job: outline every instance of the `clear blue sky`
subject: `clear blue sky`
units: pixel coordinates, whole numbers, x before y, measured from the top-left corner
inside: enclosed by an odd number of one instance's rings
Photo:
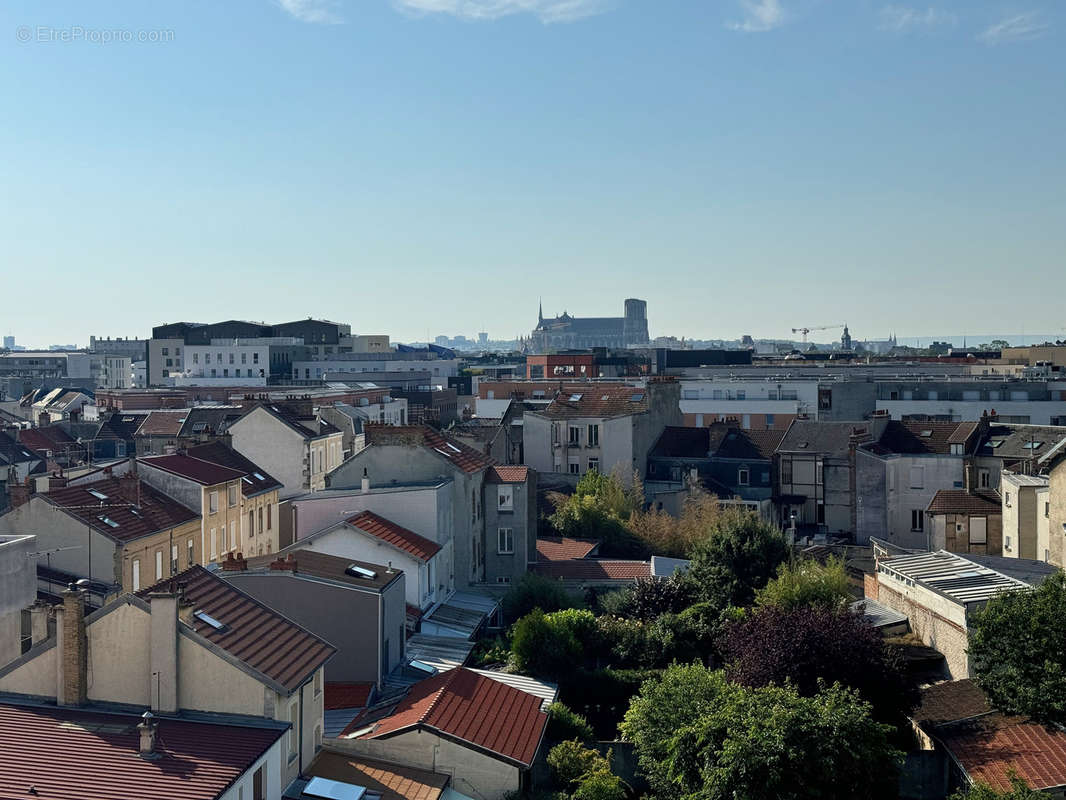
[[[0,328],[27,344],[86,342],[89,334],[142,335],[160,321],[328,317],[403,340],[483,330],[498,338],[530,331],[541,295],[547,312],[615,316],[627,295],[647,298],[652,333],[701,337],[784,336],[792,326],[849,322],[856,337],[915,336],[970,330],[1054,332],[1066,325],[1066,6],[1060,0],[894,3],[817,0],[188,0],[182,2],[6,0],[0,7],[0,252],[4,281]],[[162,30],[168,42],[86,41],[116,30],[134,37]]]

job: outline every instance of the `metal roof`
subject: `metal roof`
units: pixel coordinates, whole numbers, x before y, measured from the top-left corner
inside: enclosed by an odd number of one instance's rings
[[[956,554],[941,550],[936,552],[896,556],[878,561],[878,570],[906,583],[919,584],[961,604],[984,602],[1003,592],[1028,588],[1028,584],[1015,579]]]
[[[849,609],[854,613],[862,613],[865,620],[876,628],[890,627],[909,623],[906,615],[885,606],[869,598],[850,603]]]
[[[546,711],[551,704],[555,702],[558,696],[558,686],[552,683],[544,682],[528,676],[491,670],[470,669],[470,671],[512,687],[524,692],[541,698],[542,702],[541,708]]]

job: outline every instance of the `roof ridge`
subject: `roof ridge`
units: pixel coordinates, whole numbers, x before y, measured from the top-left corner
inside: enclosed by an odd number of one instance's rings
[[[446,677],[439,688],[435,692],[433,698],[422,715],[418,719],[419,724],[426,724],[430,716],[441,699],[445,691],[450,688],[452,683],[463,670],[462,666],[452,668],[449,673],[445,673]]]

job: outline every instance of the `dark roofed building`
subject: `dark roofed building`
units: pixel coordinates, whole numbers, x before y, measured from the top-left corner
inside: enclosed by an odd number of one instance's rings
[[[281,483],[271,476],[263,469],[238,452],[219,441],[190,448],[186,453],[189,457],[209,462],[242,473],[242,492],[245,497],[251,497],[281,487]]]

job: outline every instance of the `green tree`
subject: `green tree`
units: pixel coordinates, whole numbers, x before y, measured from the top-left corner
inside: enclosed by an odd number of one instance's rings
[[[830,558],[824,565],[812,559],[781,564],[778,569],[777,576],[756,592],[755,603],[759,607],[772,606],[785,610],[791,610],[802,607],[821,607],[833,610],[840,610],[847,606],[851,598],[850,582],[842,559]]]
[[[985,784],[978,783],[965,790],[959,790],[949,800],[1042,800],[1049,796],[1044,793],[1030,787],[1025,780],[1012,773],[1010,777],[1011,790],[1007,792],[999,792]]]
[[[1043,723],[1066,723],[1066,624],[1066,576],[1061,571],[1049,577],[1036,589],[1003,593],[990,600],[986,607],[975,615],[969,626],[969,650],[970,662],[978,682],[994,706],[1007,713],[1025,715]]]
[[[875,722],[870,715],[870,707],[853,691],[834,685],[811,697],[803,697],[790,687],[747,688],[727,682],[721,674],[696,666],[668,668],[661,680],[649,682],[634,700],[621,727],[626,738],[634,742],[639,763],[657,797],[714,800],[745,798],[752,800],[801,800],[808,798],[842,800],[860,797],[875,799],[895,797],[901,753],[888,744],[891,727]]]
[[[609,768],[592,771],[583,777],[578,783],[571,796],[572,800],[625,800],[628,795],[626,784],[617,776],[610,772]]]
[[[549,706],[547,710],[549,716],[546,735],[549,740],[554,741],[570,740],[584,742],[590,742],[594,740],[594,732],[586,718],[574,711],[564,703],[557,701]]]
[[[551,749],[547,757],[547,762],[556,783],[560,788],[567,789],[573,786],[584,776],[596,770],[606,768],[609,772],[609,765],[601,754],[575,740],[560,742]]]
[[[756,592],[764,587],[775,575],[780,565],[787,561],[788,549],[784,537],[778,529],[755,514],[747,512],[737,516],[729,517],[702,543],[696,547],[688,575],[703,595],[700,599],[710,603],[717,609],[724,609],[729,606],[746,607],[754,601]]]
[[[546,613],[577,606],[577,600],[562,587],[559,582],[528,571],[507,591],[501,603],[502,610],[506,620],[515,621],[526,615],[537,607]]]
[[[579,480],[574,495],[555,497],[556,509],[549,519],[553,528],[561,535],[600,541],[600,553],[605,556],[623,558],[643,558],[650,554],[647,545],[628,529],[627,524],[633,512],[640,509],[644,502],[642,486],[636,474],[628,487],[617,472],[607,475],[590,470]]]
[[[593,646],[597,628],[595,615],[586,610],[568,609],[547,614],[536,608],[513,626],[512,649],[516,665],[520,670],[544,677],[556,678],[583,663],[586,646]]]

